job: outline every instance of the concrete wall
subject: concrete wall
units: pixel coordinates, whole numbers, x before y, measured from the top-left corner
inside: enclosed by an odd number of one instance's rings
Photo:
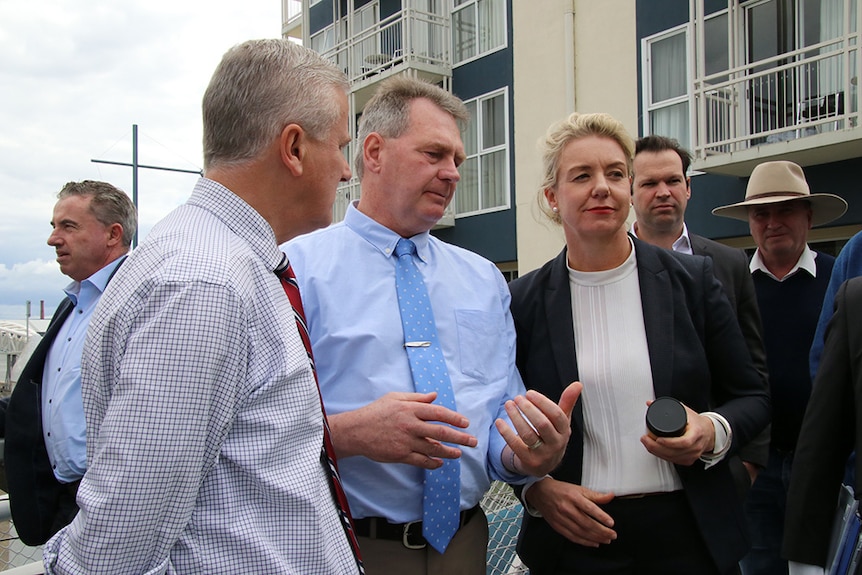
[[[623,122],[633,136],[638,134],[637,113],[637,49],[634,0],[512,0],[514,78],[513,99],[515,123],[514,145],[516,166],[515,173],[519,273],[523,274],[540,266],[559,252],[564,243],[561,230],[542,216],[536,205],[536,195],[542,172],[536,144],[550,125],[573,111],[609,113]]]

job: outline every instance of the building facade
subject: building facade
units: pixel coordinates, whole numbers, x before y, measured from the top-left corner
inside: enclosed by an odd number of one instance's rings
[[[498,264],[511,277],[534,269],[555,255],[564,244],[560,230],[543,220],[535,205],[541,174],[537,143],[549,125],[572,111],[609,113],[622,121],[634,136],[654,133],[675,137],[693,152],[695,160],[687,222],[692,231],[742,247],[753,247],[746,224],[710,215],[713,207],[742,200],[750,170],[759,162],[787,158],[804,166],[812,191],[841,194],[851,206],[846,215],[828,227],[812,229],[811,242],[833,253],[862,226],[862,198],[853,177],[862,167],[862,130],[859,125],[860,19],[856,0],[370,0],[283,0],[284,31],[335,61],[351,79],[351,110],[355,119],[380,81],[394,74],[410,74],[442,85],[466,101],[473,119],[462,135],[468,155],[450,212],[433,234],[479,253]],[[334,216],[340,220],[349,202],[359,196],[358,180],[341,186]]]

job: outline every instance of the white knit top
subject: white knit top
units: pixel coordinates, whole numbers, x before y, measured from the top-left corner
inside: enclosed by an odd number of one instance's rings
[[[639,441],[646,432],[645,416],[648,400],[655,399],[638,279],[638,273],[633,245],[629,258],[617,268],[598,272],[581,272],[569,268],[575,342],[580,380],[584,386],[582,394],[585,429],[582,485],[592,490],[620,495],[681,490],[682,483],[672,464],[651,455]]]

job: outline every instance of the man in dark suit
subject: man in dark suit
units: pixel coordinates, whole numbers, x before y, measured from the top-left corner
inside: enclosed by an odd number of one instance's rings
[[[791,561],[791,568],[795,571],[793,562],[822,567],[826,565],[832,523],[847,458],[852,450],[862,447],[862,427],[858,423],[862,418],[862,327],[858,319],[862,316],[862,278],[853,278],[842,284],[835,297],[835,311],[828,325],[820,365],[800,430],[788,495],[782,555]],[[854,489],[857,499],[862,493],[860,461],[857,457]]]
[[[744,252],[695,234],[689,233],[684,221],[687,202],[691,195],[690,178],[686,175],[691,162],[691,155],[673,139],[661,136],[650,135],[636,140],[632,189],[632,204],[636,217],[632,232],[638,238],[654,245],[679,252],[710,257],[713,262],[715,274],[721,283],[735,313],[756,369],[766,380],[767,367],[760,315],[753,283],[748,266],[748,259]],[[767,429],[751,442],[741,448],[738,455],[729,461],[740,497],[744,498],[760,470],[767,465],[769,452],[769,433]]]
[[[53,229],[46,243],[55,248],[61,271],[73,280],[65,289],[66,296],[57,309],[44,336],[22,371],[8,404],[6,418],[5,461],[12,516],[19,538],[28,545],[40,545],[73,519],[78,510],[75,501],[78,484],[86,469],[85,426],[81,394],[81,355],[90,317],[107,283],[128,252],[137,226],[135,207],[126,194],[108,183],[86,180],[67,183],[59,193],[51,222]]]

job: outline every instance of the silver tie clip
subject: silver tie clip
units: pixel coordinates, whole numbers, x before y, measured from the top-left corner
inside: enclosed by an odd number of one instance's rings
[[[430,347],[431,343],[430,341],[409,341],[404,343],[404,347],[406,348],[411,347]]]

